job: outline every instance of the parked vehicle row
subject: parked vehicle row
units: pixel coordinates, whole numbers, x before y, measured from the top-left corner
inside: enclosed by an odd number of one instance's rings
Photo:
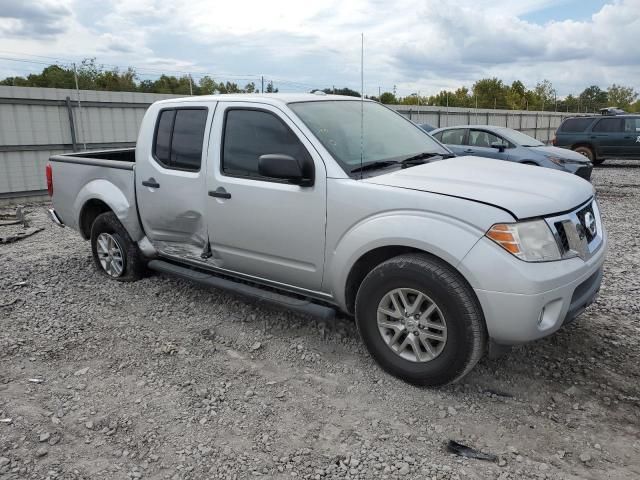
[[[607,240],[592,185],[577,176],[555,170],[495,160],[476,155],[454,157],[449,150],[403,116],[377,103],[339,96],[278,94],[201,96],[155,102],[144,115],[135,149],[53,155],[47,167],[47,181],[53,204],[52,221],[75,229],[90,242],[95,265],[109,280],[137,281],[148,268],[216,287],[225,288],[304,313],[330,316],[336,309],[354,317],[367,349],[383,369],[417,385],[438,385],[456,381],[468,373],[489,348],[531,341],[551,334],[578,316],[594,300],[601,283]],[[465,130],[462,140],[478,137]]]
[[[483,125],[465,125],[435,129],[429,133],[449,148],[457,155],[472,155],[550,168],[578,175],[586,180],[590,179],[593,166],[589,160],[582,155],[573,151],[547,145],[521,132],[509,128]]]
[[[615,108],[607,108],[599,115],[572,117],[565,119],[558,128],[549,146],[521,132],[509,128],[485,125],[463,125],[440,128],[435,128],[425,123],[419,126],[449,148],[457,155],[473,155],[534,165],[565,171],[589,180],[591,175],[592,166],[601,164],[608,158],[633,159],[640,160],[640,115],[629,115]],[[582,159],[575,154],[582,155]]]

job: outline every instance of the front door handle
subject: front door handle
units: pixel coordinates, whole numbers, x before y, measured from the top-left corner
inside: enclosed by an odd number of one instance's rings
[[[475,151],[472,149],[468,149],[464,150],[466,153],[472,153]]]
[[[220,187],[217,190],[213,191],[209,191],[208,194],[209,196],[217,198],[229,199],[231,198],[231,194],[227,192],[224,188]]]
[[[142,185],[147,187],[154,188],[160,188],[160,185],[156,181],[154,178],[149,178],[148,180],[144,181],[142,181]]]

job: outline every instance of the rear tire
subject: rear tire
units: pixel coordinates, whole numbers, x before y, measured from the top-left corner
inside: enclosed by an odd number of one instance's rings
[[[138,280],[143,276],[145,268],[145,261],[136,243],[132,241],[129,235],[113,212],[106,212],[96,217],[92,225],[90,238],[94,263],[99,271],[110,279],[125,282],[130,282]]]
[[[386,261],[375,268],[365,277],[358,291],[356,299],[356,322],[363,341],[371,355],[385,371],[415,385],[426,386],[437,386],[455,382],[466,375],[485,353],[487,345],[487,334],[483,315],[475,294],[458,272],[441,260],[425,254],[405,254]]]

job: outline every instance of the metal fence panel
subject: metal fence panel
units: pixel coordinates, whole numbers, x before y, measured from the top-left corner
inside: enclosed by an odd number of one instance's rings
[[[54,154],[73,151],[75,138],[77,148],[82,150],[85,146],[89,149],[130,146],[135,143],[141,121],[148,106],[157,100],[179,97],[175,95],[154,94],[133,92],[111,92],[23,87],[0,86],[0,198],[39,194],[46,190],[44,168],[49,157]]]
[[[140,123],[149,104],[162,99],[179,97],[171,95],[130,92],[112,92],[4,86],[0,86],[0,198],[12,197],[42,193],[47,189],[43,169],[50,155],[72,151],[74,146],[79,149],[114,148],[135,145]],[[393,105],[389,106],[417,123],[428,123],[436,127],[470,124],[507,126],[535,137],[544,142],[549,142],[563,118],[572,114],[552,112],[513,111],[449,107]]]
[[[543,142],[548,143],[563,120],[569,116],[576,116],[581,114],[558,112],[544,112],[512,110],[476,109],[471,108],[428,106],[387,105],[418,124],[427,123],[437,128],[460,125],[489,125],[506,127],[521,131]]]

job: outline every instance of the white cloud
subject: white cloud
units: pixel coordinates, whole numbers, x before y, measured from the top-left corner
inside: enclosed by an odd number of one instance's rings
[[[60,10],[55,10],[56,5],[31,2],[34,20],[60,26],[60,15],[65,15],[65,28],[58,31],[53,28],[47,40],[26,36],[6,39],[3,49],[38,55],[98,56],[99,62],[142,67],[258,75],[262,74],[318,86],[345,85],[357,89],[359,81],[360,32],[365,34],[366,89],[370,93],[376,92],[378,85],[389,91],[395,83],[403,94],[418,90],[426,93],[471,84],[480,77],[496,76],[508,82],[519,78],[530,86],[545,78],[550,79],[562,94],[578,91],[593,83],[605,87],[614,82],[640,87],[640,0],[615,0],[586,20],[551,21],[541,25],[522,20],[527,14],[559,5],[555,0],[400,0],[392,3],[384,0],[307,0],[303,2],[288,0],[246,0],[242,4],[201,0],[175,0],[171,2],[156,0],[78,0]],[[0,28],[16,28],[16,21],[29,26],[30,15],[21,10],[12,16],[0,10]],[[38,10],[33,5],[49,5]]]

